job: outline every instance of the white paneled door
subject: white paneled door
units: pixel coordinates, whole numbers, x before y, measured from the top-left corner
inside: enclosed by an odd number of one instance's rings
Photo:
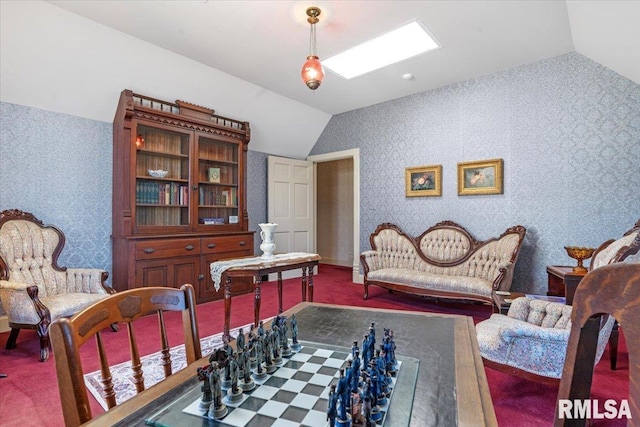
[[[314,224],[315,207],[314,203],[313,162],[279,157],[268,156],[268,221],[278,224],[275,235],[276,253],[295,252],[315,253]],[[299,277],[302,271],[289,271],[283,273],[283,278]]]

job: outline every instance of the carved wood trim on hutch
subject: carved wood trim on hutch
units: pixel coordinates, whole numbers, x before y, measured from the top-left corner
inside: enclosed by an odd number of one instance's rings
[[[185,283],[193,284],[198,302],[222,298],[224,294],[213,291],[208,265],[215,260],[253,255],[253,232],[249,232],[246,196],[246,172],[248,144],[251,136],[249,123],[217,115],[214,110],[183,101],[168,102],[124,90],[121,94],[113,125],[113,205],[112,228],[113,254],[113,287],[117,290],[148,286],[169,286],[178,288]],[[251,283],[247,282],[235,286],[234,293],[251,292]],[[150,170],[162,170],[166,176],[151,176]]]

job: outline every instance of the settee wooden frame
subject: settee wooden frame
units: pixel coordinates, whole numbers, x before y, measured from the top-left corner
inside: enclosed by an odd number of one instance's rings
[[[380,224],[370,236],[369,240],[372,250],[377,250],[375,238],[381,231],[389,229],[393,230],[410,241],[415,248],[417,255],[427,263],[439,267],[454,267],[465,262],[484,246],[490,243],[501,239],[508,234],[517,234],[519,240],[510,258],[510,263],[515,263],[519,254],[526,231],[525,227],[521,225],[510,227],[499,236],[483,241],[478,240],[467,230],[463,226],[448,220],[440,222],[429,228],[417,237],[409,236],[395,224],[389,222]],[[421,251],[419,243],[425,235],[439,229],[453,229],[457,232],[461,233],[469,240],[470,248],[465,255],[457,259],[449,261],[443,261],[431,259]],[[368,299],[368,287],[373,285],[388,289],[390,293],[396,291],[402,293],[424,297],[475,301],[491,305],[495,304],[491,296],[485,297],[478,295],[442,291],[434,289],[416,287],[414,286],[368,279],[369,267],[363,254],[360,258],[364,271],[364,300]],[[492,285],[494,290],[498,290],[508,272],[505,268],[499,268],[500,273],[494,280]]]

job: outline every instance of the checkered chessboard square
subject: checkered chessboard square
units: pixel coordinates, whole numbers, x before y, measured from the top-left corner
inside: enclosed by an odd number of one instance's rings
[[[243,393],[242,399],[236,402],[230,402],[225,396],[223,400],[229,412],[222,420],[209,420],[215,425],[241,427],[281,427],[294,426],[315,427],[327,425],[327,410],[330,385],[337,382],[340,368],[346,368],[348,360],[352,357],[348,351],[338,351],[306,345],[285,359],[277,370],[262,380],[254,380],[257,386],[254,390]],[[207,414],[199,409],[200,398],[182,410],[186,413],[206,418]],[[387,404],[381,408],[381,412],[386,413]],[[396,382],[394,377],[392,386]]]

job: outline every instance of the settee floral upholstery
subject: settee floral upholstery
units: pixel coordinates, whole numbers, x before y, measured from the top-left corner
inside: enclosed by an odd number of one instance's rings
[[[480,322],[476,326],[477,337],[481,355],[486,365],[512,374],[547,383],[558,383],[562,375],[571,327],[572,306],[559,303],[524,297],[514,299],[507,315],[492,314],[490,318]],[[590,266],[591,271],[621,260],[625,262],[639,262],[631,258],[625,259],[631,247],[639,244],[638,233],[640,229],[640,220],[632,229],[619,239],[606,241],[594,253]],[[610,316],[603,316],[595,356],[595,363],[599,363],[616,320]]]
[[[48,359],[50,345],[48,331],[49,324],[57,318],[70,316],[113,292],[105,283],[108,273],[99,269],[77,268],[60,268],[57,264],[57,259],[64,245],[64,234],[55,227],[45,226],[31,214],[17,210],[10,210],[0,213],[0,301],[8,317],[11,333],[6,345],[8,349],[15,348],[18,334],[21,328],[36,329],[40,338],[41,350],[40,358],[43,362]]]
[[[371,249],[360,254],[365,274],[364,285],[365,289],[364,298],[368,298],[368,285],[375,285],[411,294],[441,298],[464,299],[492,303],[492,291],[510,289],[515,265],[526,230],[520,225],[508,229],[501,236],[482,242],[477,240],[463,227],[451,221],[445,221],[435,225],[416,238],[409,237],[398,226],[389,223],[381,224],[370,237]]]

